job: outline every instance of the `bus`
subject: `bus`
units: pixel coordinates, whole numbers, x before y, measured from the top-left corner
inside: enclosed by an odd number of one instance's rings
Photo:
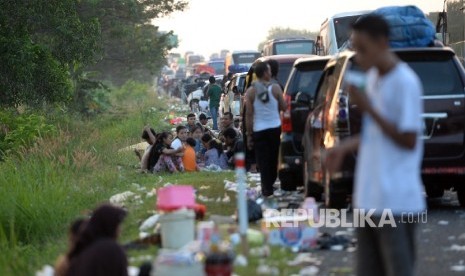
[[[329,55],[333,55],[338,53],[345,49],[350,38],[351,32],[351,25],[356,22],[359,17],[366,14],[370,13],[372,11],[359,11],[355,12],[350,12],[337,14],[325,20],[322,24],[320,29],[320,33],[317,39],[317,53],[322,56]]]
[[[231,53],[228,53],[225,60],[225,67],[226,73],[227,75],[230,71],[230,66],[235,65],[246,67],[245,71],[245,73],[255,60],[261,56],[261,53],[257,51],[251,51],[235,51]],[[238,73],[240,72],[236,72],[234,73]]]
[[[186,59],[186,62],[188,67],[192,67],[193,65],[197,63],[204,62],[204,57],[200,55],[190,54],[189,54]]]
[[[307,55],[315,54],[315,40],[303,38],[287,38],[285,39],[274,39],[269,41],[264,45],[263,50],[263,56],[279,55],[296,54],[309,54]]]

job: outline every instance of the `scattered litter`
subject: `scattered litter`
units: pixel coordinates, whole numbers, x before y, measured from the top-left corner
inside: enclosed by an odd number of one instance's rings
[[[144,239],[150,236],[150,234],[146,232],[140,232],[139,235],[139,239]]]
[[[202,169],[202,171],[211,172],[221,172],[222,170],[220,166],[219,168],[219,166],[215,164],[212,164]]]
[[[157,214],[151,216],[144,221],[139,228],[140,231],[145,231],[153,229],[158,221],[160,216]]]
[[[265,239],[264,234],[260,231],[253,229],[248,228],[247,231],[246,236],[247,234],[247,240],[250,246],[262,246],[265,241]]]
[[[200,187],[199,190],[206,190],[210,189],[210,186],[206,186],[204,185]]]
[[[456,239],[456,237],[454,236],[449,236],[448,239],[449,240],[451,241]]]
[[[265,264],[262,264],[258,266],[256,270],[256,275],[279,275],[280,273],[279,269],[277,267],[273,267]]]
[[[300,270],[299,275],[302,276],[309,276],[318,275],[319,271],[319,268],[315,266],[309,266]]]
[[[42,267],[42,270],[38,271],[37,271],[35,275],[38,276],[53,276],[54,274],[54,269],[53,267],[49,265],[46,265]]]
[[[224,188],[226,191],[230,191],[237,192],[238,186],[238,184],[234,182],[228,180],[224,180]]]
[[[201,195],[200,194],[197,198],[199,201],[204,202],[210,202],[215,200],[213,198],[209,198],[205,196]]]
[[[222,197],[221,202],[225,203],[229,203],[231,201],[229,196],[225,193],[223,199]]]
[[[331,251],[342,251],[344,248],[344,246],[339,244],[340,245],[332,245],[330,248]]]
[[[146,194],[146,198],[150,198],[156,195],[157,194],[157,190],[155,188],[153,189],[149,192]]]
[[[254,257],[258,257],[263,258],[269,257],[271,253],[270,247],[266,245],[265,246],[259,247],[255,247],[250,249],[250,255]]]
[[[249,182],[261,182],[261,178],[260,175],[256,175],[258,176],[250,176],[248,179]]]
[[[442,220],[438,221],[439,226],[440,225],[444,225],[444,226],[449,224],[449,222],[444,220]]]
[[[451,266],[451,271],[458,272],[465,272],[465,265],[464,265],[462,260],[456,265]]]
[[[234,265],[237,266],[245,267],[248,266],[248,261],[246,257],[240,254],[238,255],[237,255],[234,261]]]
[[[318,259],[312,256],[311,253],[299,253],[295,258],[295,259],[286,263],[290,266],[300,266],[317,265],[321,265],[321,261]]]
[[[131,186],[131,188],[136,190],[139,191],[145,191],[146,189],[146,187],[140,186],[142,185],[136,183],[132,183]]]
[[[447,250],[454,251],[465,251],[465,245],[460,245],[454,244]]]
[[[426,228],[422,230],[423,233],[427,233],[433,231],[431,229],[427,228]]]
[[[232,233],[230,237],[230,241],[232,245],[238,245],[241,241],[240,234],[238,233]],[[250,252],[253,257],[252,250],[255,248],[252,248]]]
[[[169,183],[166,183],[162,186],[164,187],[173,186],[173,184],[168,182]]]
[[[110,197],[110,203],[116,206],[123,207],[124,207],[125,202],[136,194],[130,191],[126,191],[118,194],[116,194]]]

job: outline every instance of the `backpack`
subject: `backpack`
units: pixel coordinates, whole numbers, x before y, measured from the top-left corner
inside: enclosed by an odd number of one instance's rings
[[[372,13],[378,15],[383,16],[390,26],[390,46],[393,48],[420,47],[425,47],[433,45],[434,43],[436,31],[432,23],[418,7],[414,6],[391,6],[377,9]]]

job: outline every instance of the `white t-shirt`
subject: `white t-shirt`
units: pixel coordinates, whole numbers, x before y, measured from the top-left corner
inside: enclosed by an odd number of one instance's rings
[[[207,101],[200,101],[199,104],[200,109],[202,112],[206,112],[207,111],[209,106],[209,102]]]
[[[178,138],[176,138],[172,141],[171,146],[171,148],[175,150],[179,149],[179,148],[183,147],[182,141]]]
[[[385,134],[373,119],[368,115],[364,115],[361,140],[358,157],[355,179],[354,206],[359,209],[376,209],[375,214],[380,215],[384,209],[391,209],[394,215],[400,215],[405,212],[422,212],[425,208],[425,202],[421,177],[421,164],[423,153],[423,141],[421,140],[423,103],[421,98],[423,91],[421,83],[418,77],[406,63],[400,63],[386,75],[379,77],[377,69],[371,69],[367,74],[366,92],[375,109],[382,117],[395,124],[400,132],[418,132],[416,147],[412,150],[401,147]]]

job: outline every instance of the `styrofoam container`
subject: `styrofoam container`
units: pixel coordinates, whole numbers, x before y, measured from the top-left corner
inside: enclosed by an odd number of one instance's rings
[[[195,228],[195,215],[194,211],[190,210],[184,209],[172,212],[161,215],[159,220],[161,227],[161,231],[162,247],[170,249],[178,249],[184,246],[190,242],[194,240]]]
[[[157,209],[166,211],[170,211],[182,208],[195,208],[195,197],[194,190],[192,186],[182,185],[172,185],[174,186],[169,186],[159,189],[157,193],[158,194],[157,201]]]

